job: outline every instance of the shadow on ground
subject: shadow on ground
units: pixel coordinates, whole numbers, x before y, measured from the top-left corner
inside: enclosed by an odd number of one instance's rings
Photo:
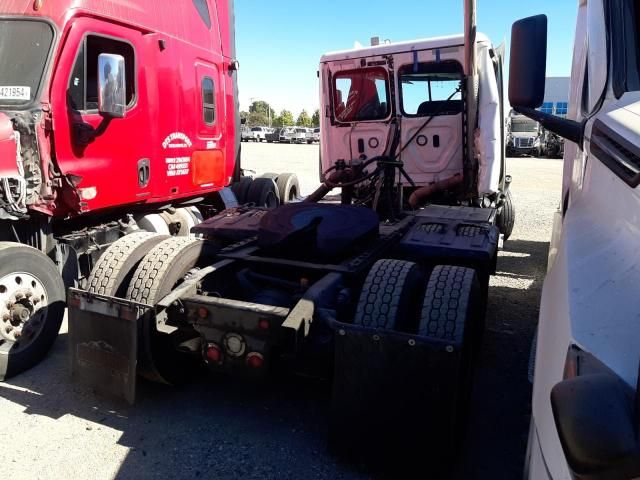
[[[457,478],[466,480],[475,479],[510,480],[522,478],[530,415],[531,385],[528,380],[528,369],[531,344],[537,324],[542,283],[546,270],[549,243],[517,240],[506,241],[504,250],[500,255],[497,267],[498,275],[494,278],[490,289],[484,341],[475,378],[471,406],[469,431]],[[521,288],[512,288],[501,286],[501,277],[515,278]]]

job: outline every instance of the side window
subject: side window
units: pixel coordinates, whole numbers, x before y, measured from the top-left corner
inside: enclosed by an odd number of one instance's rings
[[[401,67],[399,75],[401,92],[401,105],[403,114],[409,116],[453,115],[461,113],[463,109],[461,90],[462,73],[461,66],[456,62],[442,62],[440,63],[423,63],[416,65],[406,65]]]
[[[125,42],[94,35],[89,35],[85,39],[79,49],[68,86],[67,95],[69,107],[77,111],[88,111],[97,110],[98,106],[98,56],[103,53],[117,54],[123,56],[125,60],[126,100],[128,107],[132,106],[135,100],[135,56],[133,47]]]
[[[194,5],[198,12],[202,20],[209,30],[212,26],[209,8],[206,0],[193,0]]]
[[[388,98],[389,84],[386,70],[379,68],[371,68],[337,73],[334,79],[334,109],[335,119],[340,122],[350,122],[372,120],[381,120],[387,117],[390,112]]]
[[[204,77],[202,81],[202,92],[203,114],[203,119],[205,124],[209,125],[213,125],[215,121],[215,93],[214,95],[215,88],[213,79],[209,77]]]

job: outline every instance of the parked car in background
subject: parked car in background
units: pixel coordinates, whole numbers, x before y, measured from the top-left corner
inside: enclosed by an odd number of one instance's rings
[[[256,126],[251,128],[251,134],[249,138],[251,140],[252,140],[256,142],[261,142],[266,140],[266,135],[269,131],[269,128],[267,127]]]
[[[308,136],[307,128],[303,127],[296,127],[294,131],[292,139],[294,144],[295,143],[304,143],[308,141],[307,134]]]
[[[252,135],[251,128],[246,125],[242,125],[241,130],[241,141],[247,142],[251,137]]]
[[[296,129],[295,127],[285,127],[280,130],[279,137],[279,142],[284,143],[292,143],[293,141]]]
[[[314,128],[312,134],[312,141],[315,142],[320,142],[320,128]]]
[[[279,140],[280,133],[282,129],[280,128],[269,129],[271,131],[267,133],[265,137],[267,142],[269,143],[278,142]]]

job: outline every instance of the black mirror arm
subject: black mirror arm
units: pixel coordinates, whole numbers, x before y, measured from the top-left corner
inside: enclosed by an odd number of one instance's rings
[[[538,122],[546,129],[560,136],[577,144],[581,144],[583,139],[584,131],[584,123],[580,123],[572,120],[563,118],[550,114],[546,113],[530,108],[514,106],[513,109],[517,112],[522,114]]]

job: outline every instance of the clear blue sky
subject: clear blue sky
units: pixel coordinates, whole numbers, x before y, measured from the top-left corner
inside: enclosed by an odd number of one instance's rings
[[[278,111],[286,107],[296,115],[304,108],[311,113],[319,106],[318,80],[316,76],[320,56],[327,52],[353,48],[355,40],[366,46],[372,36],[398,41],[460,33],[463,29],[463,0],[323,0],[236,0],[236,40],[240,64],[239,81],[241,109],[246,110],[252,98],[268,101]],[[478,30],[487,34],[496,45],[504,41],[509,45],[511,25],[517,19],[544,12],[549,18],[549,42],[547,76],[569,76],[578,0],[478,0]]]

